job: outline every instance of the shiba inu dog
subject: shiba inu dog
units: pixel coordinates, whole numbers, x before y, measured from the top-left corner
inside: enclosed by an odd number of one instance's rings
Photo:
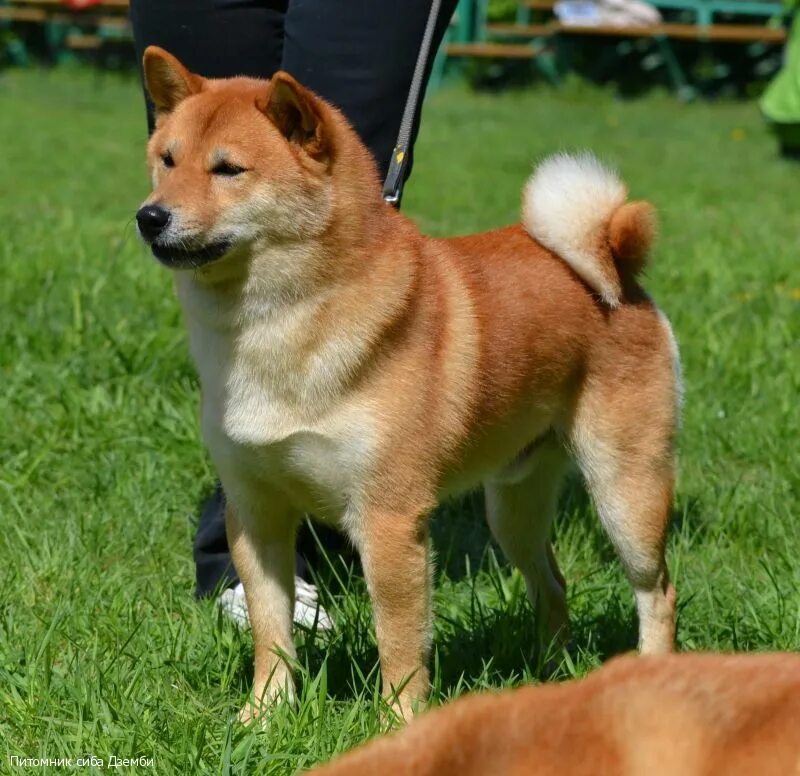
[[[382,738],[312,772],[321,776],[370,776],[381,772],[399,776],[468,776],[535,773],[544,776],[570,776],[580,774],[671,776],[751,776],[781,776],[800,773],[800,656],[778,653],[759,655],[674,655],[666,657],[617,658],[584,680],[463,698],[440,710],[424,714],[399,735]]]
[[[636,594],[642,653],[668,652],[674,642],[674,597],[663,555],[672,500],[675,434],[680,390],[676,345],[666,319],[636,282],[652,238],[652,209],[646,202],[627,203],[624,183],[590,156],[557,156],[543,162],[524,189],[522,224],[454,240],[425,238],[413,223],[383,202],[374,161],[341,114],[281,71],[269,81],[240,78],[207,81],[162,50],[150,47],[143,58],[146,85],[156,109],[157,125],[147,150],[154,190],[136,215],[140,233],[158,259],[173,271],[202,387],[203,434],[228,498],[227,529],[234,562],[245,589],[255,646],[254,703],[244,707],[243,720],[260,713],[266,701],[293,688],[285,656],[292,657],[293,546],[297,523],[306,511],[346,532],[360,553],[373,605],[384,686],[406,716],[428,691],[427,661],[431,643],[431,562],[426,517],[441,498],[483,485],[490,527],[506,554],[523,573],[545,639],[564,638],[568,622],[564,583],[548,537],[563,473],[570,459],[577,461]]]

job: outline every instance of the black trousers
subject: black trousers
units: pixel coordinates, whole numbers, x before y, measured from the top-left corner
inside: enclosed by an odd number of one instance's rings
[[[431,4],[430,0],[130,0],[130,15],[139,60],[146,46],[157,44],[179,58],[189,69],[205,77],[227,77],[238,75],[268,78],[278,70],[286,70],[300,82],[341,109],[375,157],[383,178],[388,170]],[[220,487],[202,509],[194,546],[198,595],[205,595],[237,580],[227,545],[224,522],[224,495]],[[458,0],[443,0],[432,49],[437,49]],[[152,132],[154,112],[147,101],[148,126]],[[419,127],[419,110],[412,131],[412,149]],[[413,151],[405,174],[409,175],[413,161]],[[433,60],[432,55],[428,64],[427,80]],[[303,574],[301,558],[298,571]]]

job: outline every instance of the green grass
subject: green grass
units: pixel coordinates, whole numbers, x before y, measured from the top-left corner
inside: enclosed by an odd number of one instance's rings
[[[154,263],[137,241],[131,217],[146,192],[142,103],[136,82],[64,72],[25,72],[0,77],[0,257],[4,274],[0,290],[0,558],[0,773],[11,769],[9,757],[152,756],[156,773],[290,773],[351,747],[380,729],[375,646],[363,581],[339,560],[322,572],[323,597],[339,625],[333,636],[299,635],[300,687],[297,707],[280,706],[266,732],[243,729],[233,720],[247,693],[252,661],[251,639],[222,619],[212,604],[193,601],[192,516],[214,479],[197,430],[197,384],[168,273]],[[539,90],[493,96],[444,91],[429,101],[405,209],[434,234],[466,233],[516,220],[520,190],[533,160],[558,149],[588,147],[620,166],[634,196],[650,197],[661,211],[661,236],[646,284],[673,321],[682,352],[687,387],[679,483],[668,556],[680,599],[679,642],[683,649],[800,649],[800,512],[797,434],[800,424],[798,168],[780,161],[753,104],[682,105],[659,95],[624,104],[601,92],[573,87],[561,93]],[[489,547],[477,497],[443,508],[434,519],[438,564],[434,677],[436,703],[471,689],[512,685],[540,678],[531,651],[534,629],[519,579]],[[575,643],[556,678],[582,675],[614,653],[635,647],[633,595],[578,483],[568,489],[556,530],[556,545],[568,582]]]

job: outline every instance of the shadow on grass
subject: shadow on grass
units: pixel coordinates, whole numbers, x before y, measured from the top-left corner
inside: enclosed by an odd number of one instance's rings
[[[476,595],[465,619],[455,620],[438,611],[432,670],[434,697],[445,698],[459,693],[462,688],[509,686],[531,681],[557,681],[575,677],[572,666],[581,663],[581,654],[590,650],[594,660],[604,661],[615,655],[635,649],[637,637],[636,617],[631,604],[610,595],[599,615],[580,616],[571,620],[572,638],[567,648],[569,660],[562,664],[562,655],[539,645],[535,618],[521,586],[505,601],[490,607]],[[349,700],[376,685],[378,678],[378,653],[375,645],[369,607],[364,605],[356,622],[350,621],[334,636],[315,639],[309,636],[299,650],[305,675],[313,677],[326,665],[328,694],[335,699]]]
[[[501,686],[534,680],[561,680],[575,677],[575,665],[581,664],[581,655],[591,654],[593,661],[602,661],[636,648],[638,629],[632,594],[621,596],[617,582],[582,582],[578,593],[571,592],[571,638],[567,662],[538,644],[535,616],[528,602],[522,578],[511,573],[492,539],[485,520],[482,493],[475,493],[438,508],[432,519],[431,527],[440,583],[452,587],[454,599],[437,600],[433,671],[434,697],[448,697],[464,686]],[[319,547],[321,564],[314,570],[324,605],[332,611],[339,628],[331,634],[308,633],[300,637],[298,653],[302,665],[299,680],[316,676],[325,664],[328,696],[345,701],[377,685],[379,678],[371,609],[357,558],[352,554],[332,554]],[[601,568],[618,561],[580,479],[570,479],[563,493],[556,522],[556,536],[568,533],[591,545],[589,551]],[[680,532],[687,521],[696,525],[700,502],[690,499],[675,507],[672,527]],[[251,679],[252,647],[233,682],[244,692]],[[489,597],[477,589],[479,576],[483,587],[495,588]],[[591,596],[588,603],[577,605],[572,595]]]

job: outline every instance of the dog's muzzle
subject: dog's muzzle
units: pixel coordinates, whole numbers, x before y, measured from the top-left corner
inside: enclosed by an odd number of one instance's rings
[[[172,213],[167,209],[159,205],[152,204],[143,206],[137,211],[136,218],[138,230],[142,238],[150,247],[153,254],[162,264],[173,269],[197,268],[222,257],[231,247],[231,240],[222,239],[206,243],[198,243],[195,238],[176,238],[169,228],[173,221]]]

